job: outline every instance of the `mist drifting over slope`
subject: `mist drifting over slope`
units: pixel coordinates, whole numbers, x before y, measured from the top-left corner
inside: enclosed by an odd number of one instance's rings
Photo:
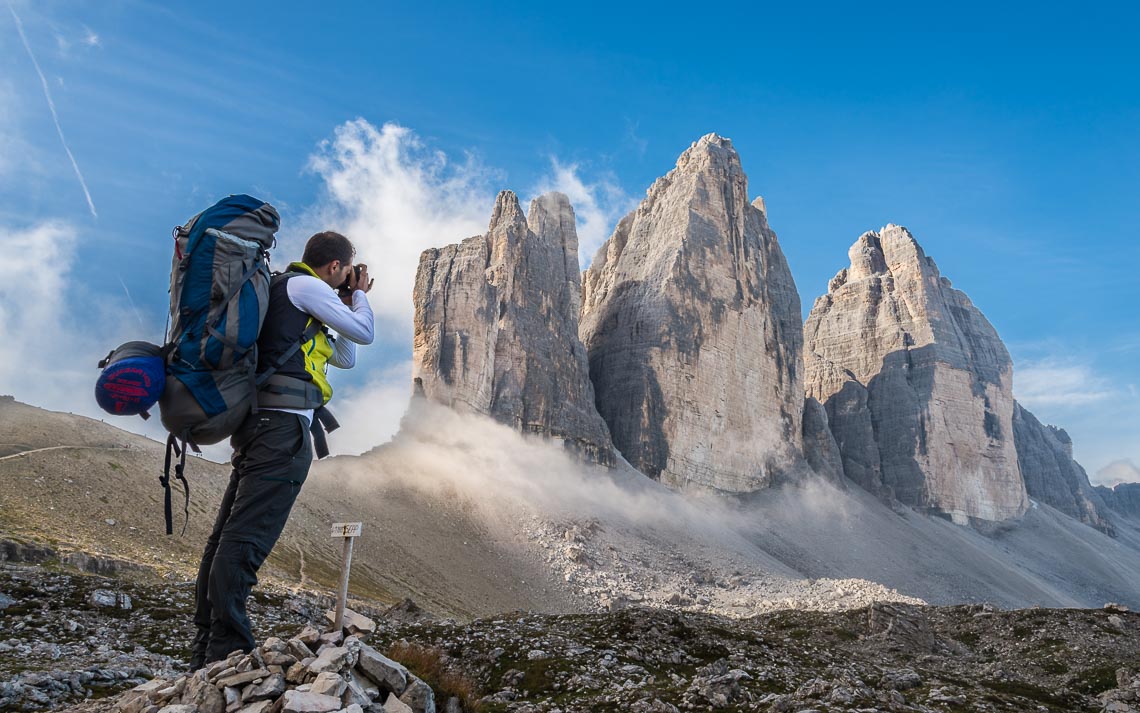
[[[1019,526],[987,535],[901,507],[892,509],[857,488],[841,489],[820,479],[774,488],[746,498],[670,490],[623,464],[610,469],[580,463],[555,442],[521,434],[482,415],[467,414],[414,398],[394,440],[358,458],[340,457],[316,466],[336,471],[352,491],[362,494],[395,488],[416,492],[429,502],[446,503],[478,522],[487,541],[516,543],[546,565],[587,608],[615,608],[629,603],[712,611],[740,616],[781,608],[835,609],[862,606],[876,600],[946,603],[984,601],[1003,606],[1095,606],[1109,600],[1140,604],[1133,582],[1140,581],[1140,555],[1134,535],[1115,540],[1042,506],[1031,509]],[[1050,552],[1062,553],[1063,562],[1055,561]]]

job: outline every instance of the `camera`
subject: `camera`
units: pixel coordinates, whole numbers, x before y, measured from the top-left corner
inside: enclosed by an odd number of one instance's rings
[[[363,266],[358,264],[352,266],[355,283],[359,283]],[[350,288],[350,281],[347,277],[346,280],[337,288],[340,293],[347,293]]]

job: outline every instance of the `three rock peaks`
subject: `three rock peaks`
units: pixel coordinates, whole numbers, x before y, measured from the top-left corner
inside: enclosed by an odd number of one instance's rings
[[[457,409],[484,413],[525,433],[556,439],[584,458],[611,466],[620,459],[674,489],[699,488],[743,494],[815,474],[963,523],[1017,519],[1035,498],[1104,531],[1113,531],[1103,501],[1073,457],[1067,433],[1042,424],[1012,398],[1012,360],[995,330],[964,293],[954,289],[906,229],[893,225],[861,235],[849,251],[850,265],[834,277],[803,325],[799,294],[760,197],[751,202],[739,156],[729,140],[711,133],[689,147],[599,249],[588,270],[579,275],[574,211],[565,195],[550,192],[533,200],[525,217],[514,193],[499,193],[486,234],[423,253],[415,280],[414,375],[420,395]]]

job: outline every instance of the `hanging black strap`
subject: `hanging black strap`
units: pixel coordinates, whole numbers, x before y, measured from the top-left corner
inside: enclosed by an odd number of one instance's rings
[[[324,405],[314,410],[314,417],[310,427],[310,432],[313,438],[314,448],[318,460],[329,455],[326,433],[336,430],[340,425],[333,415]]]
[[[180,455],[180,460],[175,470],[176,477],[182,484],[184,491],[184,524],[180,536],[184,536],[188,526],[189,512],[189,502],[190,498],[188,481],[185,477],[186,454],[188,449],[187,441],[183,439]],[[200,452],[196,445],[191,443],[196,452]]]
[[[184,508],[185,520],[180,536],[184,536],[188,525],[189,511],[189,486],[185,476],[186,453],[189,448],[193,448],[198,453],[200,449],[193,443],[184,438],[180,447],[176,435],[170,434],[167,441],[164,470],[159,480],[164,489],[164,513],[166,533],[169,537],[173,533],[172,514],[172,490],[170,482],[172,460],[172,454],[177,456],[179,460],[174,468],[175,478],[181,482],[184,491],[185,499]]]
[[[172,496],[170,482],[170,473],[172,457],[172,452],[178,449],[177,443],[174,435],[172,434],[167,437],[164,471],[159,480],[164,489],[164,507],[165,527],[166,535],[172,535]]]

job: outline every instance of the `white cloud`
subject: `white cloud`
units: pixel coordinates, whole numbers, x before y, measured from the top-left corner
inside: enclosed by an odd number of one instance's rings
[[[1016,398],[1027,407],[1050,406],[1080,406],[1101,402],[1116,395],[1116,391],[1108,380],[1094,372],[1092,368],[1085,364],[1053,359],[1027,363],[1014,370],[1014,393]]]
[[[310,166],[324,181],[325,196],[303,221],[308,229],[336,229],[349,237],[357,248],[357,260],[367,263],[376,284],[370,296],[377,317],[387,323],[388,331],[410,339],[413,306],[411,296],[420,253],[427,248],[443,246],[486,231],[496,193],[490,182],[497,175],[471,156],[456,165],[443,152],[432,150],[410,129],[389,122],[379,128],[360,118],[337,127],[333,138],[322,143],[310,160]],[[299,255],[304,237],[296,236],[287,248]]]
[[[407,361],[396,365],[370,372],[368,380],[362,387],[338,389],[333,410],[341,427],[329,436],[330,451],[335,455],[358,455],[390,439],[399,429],[401,420],[407,409],[411,392],[412,361]]]
[[[37,151],[26,139],[21,129],[21,124],[29,120],[25,114],[26,104],[14,87],[11,77],[0,77],[0,179],[15,181],[18,177],[23,178],[25,174],[43,174],[43,167],[39,160]]]
[[[102,46],[101,37],[84,24],[80,29],[69,28],[66,32],[57,28],[53,33],[59,58],[68,59],[72,58],[72,50],[78,45],[81,51],[87,49],[98,48]]]
[[[1135,437],[1140,431],[1140,402],[1131,385],[1093,365],[1089,357],[1065,352],[1051,344],[1050,353],[1034,360],[1016,360],[1014,372],[1014,396],[1042,422],[1062,426],[1073,440],[1075,458],[1091,475],[1114,461],[1129,458],[1140,463],[1140,440]]]
[[[408,337],[413,313],[411,293],[421,251],[453,243],[486,232],[496,193],[502,188],[503,173],[483,164],[472,153],[456,163],[443,152],[429,147],[412,129],[388,122],[378,128],[362,118],[338,126],[332,139],[322,142],[309,165],[324,180],[324,195],[302,220],[303,229],[282,240],[288,254],[298,254],[307,235],[322,229],[335,229],[347,235],[357,247],[358,259],[368,264],[376,282],[371,301],[378,318],[386,322],[388,333]],[[612,231],[619,219],[636,204],[609,175],[592,182],[582,179],[579,164],[564,164],[552,157],[550,174],[539,181],[530,194],[559,191],[567,195],[576,213],[581,259],[584,266]]]
[[[637,202],[622,189],[611,176],[604,176],[592,183],[585,182],[580,175],[578,164],[562,164],[557,158],[551,157],[551,175],[542,179],[532,192],[536,195],[551,191],[563,192],[569,199],[575,211],[579,244],[579,258],[582,268],[588,267],[595,253],[616,227],[618,220],[635,207]]]
[[[410,356],[413,311],[412,292],[420,255],[425,249],[444,246],[486,232],[496,195],[503,186],[503,173],[485,165],[470,152],[460,162],[431,147],[412,130],[391,122],[376,126],[361,118],[337,126],[332,138],[321,143],[308,164],[323,181],[323,196],[299,219],[299,226],[282,236],[282,254],[298,256],[308,235],[319,230],[334,229],[346,234],[357,248],[357,259],[367,264],[377,284],[369,296],[384,339],[399,340]],[[345,387],[337,396],[334,409],[342,427],[328,439],[335,453],[359,453],[388,440],[397,430],[410,396],[410,361],[369,369],[363,387]],[[580,177],[577,165],[563,165],[554,159],[551,175],[543,179],[533,193],[557,190],[566,193],[575,209],[582,255],[591,256],[632,202],[609,178],[589,184]],[[365,368],[374,357],[365,353],[363,349],[356,368]]]
[[[1122,483],[1135,483],[1140,482],[1140,469],[1130,459],[1122,459],[1111,463],[1097,471],[1091,479],[1093,484],[1106,486],[1110,488]]]
[[[139,337],[137,323],[124,312],[118,300],[92,299],[72,275],[78,235],[74,226],[60,221],[45,221],[24,229],[0,226],[0,306],[0,342],[9,346],[0,357],[0,392],[34,405],[100,416],[93,394],[98,360],[119,343]],[[131,427],[125,420],[115,424]]]

